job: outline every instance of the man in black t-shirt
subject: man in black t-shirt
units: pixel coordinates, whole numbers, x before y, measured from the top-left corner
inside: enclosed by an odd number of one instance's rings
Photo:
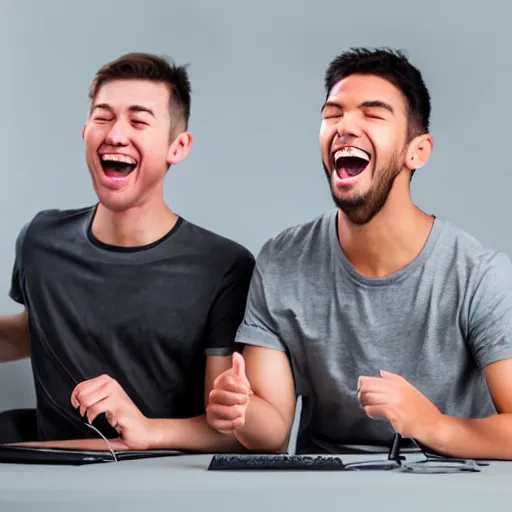
[[[235,334],[243,315],[255,258],[241,245],[191,223],[173,212],[163,200],[163,184],[168,168],[186,158],[193,140],[187,131],[190,108],[190,86],[186,70],[165,59],[146,54],[128,54],[100,68],[92,85],[90,115],[83,132],[87,163],[99,204],[94,206],[68,211],[46,210],[36,215],[21,231],[16,242],[16,254],[10,296],[25,307],[24,313],[0,318],[0,362],[31,357],[37,400],[37,440],[56,445],[105,449],[104,443],[85,423],[90,422],[109,438],[118,438],[113,445],[118,449],[184,449],[204,451],[226,451],[239,447],[233,436],[218,433],[209,427],[204,416],[206,399],[216,377],[230,367]]]

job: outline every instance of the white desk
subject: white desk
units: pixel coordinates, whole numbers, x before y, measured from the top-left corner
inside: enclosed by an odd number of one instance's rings
[[[445,511],[485,512],[512,510],[512,462],[493,462],[480,473],[434,475],[379,472],[259,472],[237,471],[219,472],[206,470],[211,456],[201,455],[173,457],[75,467],[18,465],[0,464],[0,512],[15,510],[86,512],[126,510],[141,510],[148,512],[163,510],[170,512],[184,511],[263,512],[291,510],[295,512],[352,511],[413,511],[438,512]],[[375,455],[363,456],[343,455],[343,460],[347,462],[365,459],[376,459]]]

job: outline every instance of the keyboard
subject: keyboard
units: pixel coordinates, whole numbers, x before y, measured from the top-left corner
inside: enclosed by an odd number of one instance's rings
[[[340,457],[326,455],[313,456],[299,455],[279,455],[247,454],[235,455],[215,454],[209,465],[208,470],[282,470],[331,471],[343,471],[345,467]]]

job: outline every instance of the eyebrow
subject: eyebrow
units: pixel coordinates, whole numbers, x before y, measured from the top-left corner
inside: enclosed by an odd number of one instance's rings
[[[375,100],[371,101],[366,101],[359,105],[359,108],[380,108],[388,110],[390,113],[394,113],[394,110],[392,106],[386,103],[379,100]]]
[[[132,112],[144,112],[148,113],[154,117],[156,118],[155,114],[154,113],[150,108],[139,105],[131,105],[128,110]],[[94,110],[98,109],[107,110],[111,112],[113,112],[113,110],[111,106],[106,103],[99,103],[101,104],[96,104],[93,109]]]
[[[394,110],[392,106],[382,101],[378,100],[369,100],[362,103],[358,106],[359,109],[372,108],[380,108],[388,110],[389,112],[393,114]],[[326,101],[322,107],[321,112],[328,107],[334,107],[340,109],[344,108],[339,104],[332,101]]]

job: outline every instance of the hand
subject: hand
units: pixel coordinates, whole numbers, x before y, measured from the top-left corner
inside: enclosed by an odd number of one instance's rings
[[[245,363],[242,355],[235,352],[232,359],[232,368],[219,375],[214,382],[212,391],[210,392],[208,404],[206,412],[208,422],[211,427],[222,433],[232,433],[234,430],[243,426],[245,422],[246,411],[252,392],[245,371]]]
[[[360,377],[358,383],[358,398],[366,413],[370,418],[379,419],[384,419],[390,422],[395,431],[404,437],[414,439],[427,444],[429,438],[434,432],[443,415],[433,403],[402,377],[392,373],[381,371],[381,377]]]
[[[120,435],[121,440],[131,449],[144,450],[149,448],[151,439],[150,422],[140,411],[122,388],[117,381],[107,375],[103,375],[83,382],[76,386],[71,395],[71,402],[74,408],[79,408],[81,416],[86,415],[89,423],[93,422],[98,415],[104,413],[108,422]]]

